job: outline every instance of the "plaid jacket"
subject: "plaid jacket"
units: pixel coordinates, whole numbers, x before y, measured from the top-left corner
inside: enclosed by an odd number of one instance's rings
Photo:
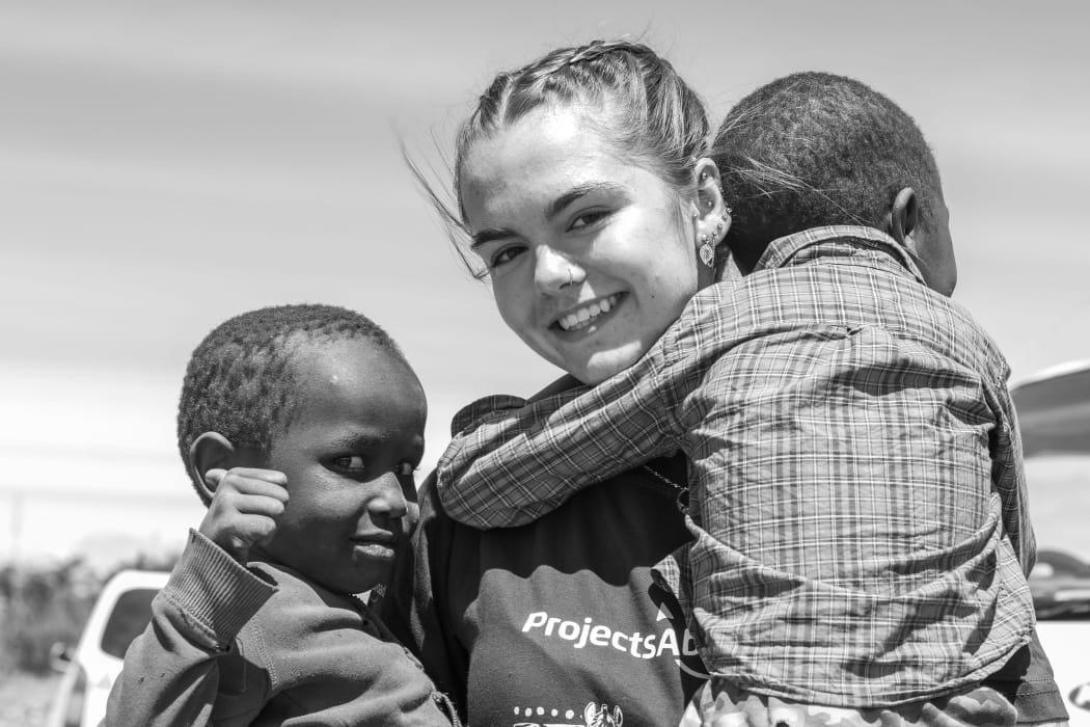
[[[1034,614],[1025,578],[1034,557],[1019,436],[1006,385],[1009,370],[997,347],[964,310],[926,287],[914,263],[890,237],[868,227],[815,228],[774,242],[754,272],[738,283],[715,285],[697,294],[676,322],[636,365],[591,389],[581,387],[528,403],[508,398],[479,401],[456,420],[457,434],[439,464],[439,493],[451,516],[478,527],[516,525],[553,509],[578,489],[678,448],[691,458],[689,525],[696,539],[677,562],[664,562],[662,572],[691,610],[692,625],[708,668],[746,689],[789,699],[841,706],[882,706],[941,695],[981,680],[1027,640]]]

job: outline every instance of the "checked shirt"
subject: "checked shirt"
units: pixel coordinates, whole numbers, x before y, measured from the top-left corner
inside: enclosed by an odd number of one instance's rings
[[[743,689],[793,700],[847,707],[892,705],[951,693],[980,681],[1026,641],[1034,620],[1026,578],[1034,556],[1018,430],[1007,388],[1008,366],[993,342],[962,308],[926,287],[915,264],[890,237],[867,227],[814,228],[773,242],[754,272],[739,281],[711,286],[696,294],[679,319],[635,365],[592,388],[579,387],[529,402],[501,396],[473,404],[456,419],[454,440],[439,462],[438,491],[451,516],[476,527],[512,526],[535,520],[584,487],[679,448],[690,458],[688,523],[695,539],[676,559],[662,563],[662,572],[688,610],[705,665]]]

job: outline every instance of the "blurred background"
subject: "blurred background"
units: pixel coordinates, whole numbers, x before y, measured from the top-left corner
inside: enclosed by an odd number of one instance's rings
[[[0,563],[45,568],[76,559],[99,574],[132,559],[169,557],[202,514],[176,453],[173,418],[187,355],[212,326],[245,309],[286,302],[325,302],[356,308],[376,319],[398,340],[423,379],[430,402],[427,468],[443,449],[452,412],[483,393],[531,393],[557,374],[503,327],[486,286],[467,275],[401,158],[401,143],[445,180],[454,131],[496,71],[519,65],[556,46],[624,35],[645,41],[667,56],[704,96],[717,122],[733,102],[766,81],[797,70],[823,70],[855,76],[893,98],[916,118],[937,154],[962,271],[955,298],[970,308],[1006,351],[1016,382],[1061,362],[1090,358],[1090,257],[1084,219],[1090,191],[1090,118],[1088,12],[1079,2],[702,2],[625,0],[518,3],[484,0],[456,3],[252,0],[169,3],[0,0],[0,450]],[[1067,496],[1041,490],[1033,501],[1035,516],[1071,511]],[[1082,519],[1072,537],[1087,538]]]

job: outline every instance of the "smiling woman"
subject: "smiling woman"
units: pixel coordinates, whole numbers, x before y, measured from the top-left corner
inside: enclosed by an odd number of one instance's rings
[[[703,261],[698,250],[712,251],[727,230],[715,166],[707,158],[709,122],[697,97],[665,60],[638,43],[596,43],[554,52],[518,70],[497,77],[462,130],[454,172],[459,215],[440,210],[465,235],[489,274],[497,307],[508,326],[534,351],[584,383],[596,383],[631,365],[657,340],[698,289],[715,279],[714,259]],[[564,507],[523,528],[486,532],[456,524],[445,515],[432,487],[425,484],[415,548],[382,606],[388,623],[418,646],[429,674],[460,703],[471,724],[515,725],[676,724],[704,674],[674,594],[651,571],[689,538],[675,500],[686,469],[679,459],[662,459],[613,478],[572,498]]]
[[[678,316],[691,295],[714,279],[714,266],[700,263],[696,252],[701,243],[718,244],[729,225],[715,165],[707,157],[709,125],[697,96],[647,47],[622,43],[595,43],[574,52],[557,52],[519,71],[497,77],[460,135],[454,183],[463,227],[472,237],[472,247],[490,274],[497,306],[505,322],[532,350],[585,383],[597,383],[634,363]]]
[[[630,154],[611,139],[608,122],[593,108],[541,106],[505,127],[503,132],[479,137],[467,152],[460,167],[459,190],[467,227],[474,232],[473,249],[489,270],[495,300],[505,322],[535,352],[587,384],[597,383],[634,363],[678,316],[693,294],[712,279],[712,269],[699,263],[694,242],[696,225],[721,214],[715,168],[708,159],[694,165],[694,173],[704,175],[700,187],[692,180],[679,191],[655,172],[629,161]]]

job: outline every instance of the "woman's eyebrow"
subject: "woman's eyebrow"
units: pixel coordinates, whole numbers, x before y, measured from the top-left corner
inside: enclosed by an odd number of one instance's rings
[[[496,240],[514,236],[514,232],[508,229],[499,229],[492,228],[479,231],[473,234],[470,249],[473,250],[483,244]]]
[[[596,192],[613,193],[623,190],[623,185],[607,182],[591,182],[573,187],[568,191],[558,197],[546,207],[545,213],[546,219],[550,220],[560,213],[568,206],[585,195]]]

